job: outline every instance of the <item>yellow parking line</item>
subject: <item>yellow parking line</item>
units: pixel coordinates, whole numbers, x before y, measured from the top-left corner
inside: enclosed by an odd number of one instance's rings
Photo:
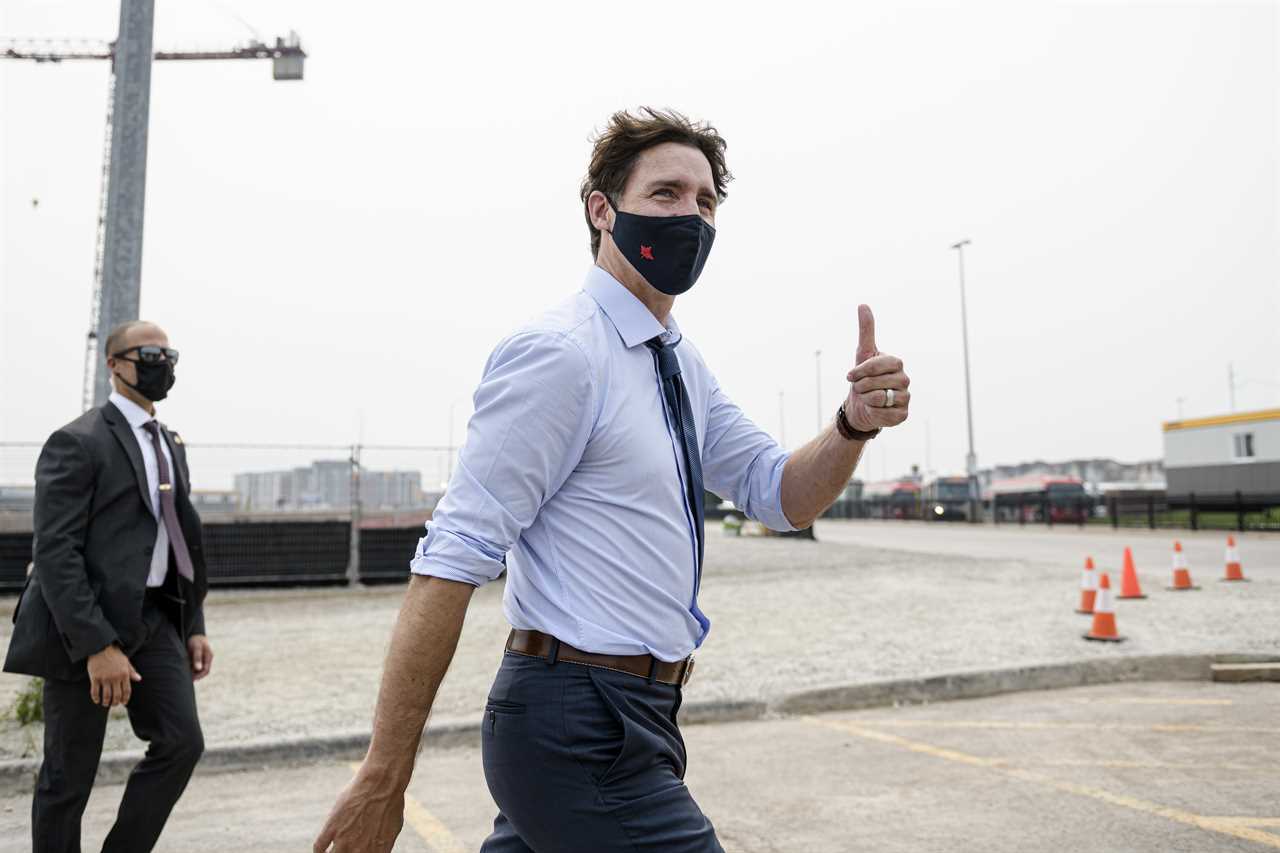
[[[406,792],[405,797],[404,820],[416,833],[433,853],[465,853],[466,849],[451,832],[448,827],[410,795]],[[358,771],[360,764],[354,763],[350,765],[353,771]]]
[[[863,725],[894,728],[988,729],[993,730],[1081,730],[1093,732],[1100,731],[1133,731],[1175,733],[1215,733],[1280,734],[1280,727],[1269,727],[1199,724],[1135,724],[1091,722],[975,720],[883,719],[870,719],[863,721]]]
[[[1178,698],[1138,697],[1108,697],[1106,698],[1076,698],[1069,700],[1072,704],[1112,704],[1198,706],[1229,706],[1233,704],[1233,699],[1200,699]]]
[[[405,820],[434,853],[465,853],[465,849],[462,845],[446,826],[412,797],[406,794],[405,801]]]
[[[1207,817],[1143,800],[1113,793],[1093,787],[1054,779],[1032,771],[1002,766],[1001,759],[986,758],[905,738],[894,734],[879,732],[851,722],[822,720],[807,717],[809,722],[839,731],[946,760],[984,768],[1020,780],[1114,805],[1209,831],[1232,836],[1275,848],[1280,850],[1280,836],[1252,828],[1258,825],[1270,825],[1271,818],[1224,818]]]
[[[1197,770],[1273,771],[1273,767],[1269,765],[1255,765],[1232,763],[1176,762],[1115,760],[1061,759],[1042,759],[1031,762],[1039,766],[1126,769],[1164,769]],[[1005,763],[1015,763],[1012,759]]]

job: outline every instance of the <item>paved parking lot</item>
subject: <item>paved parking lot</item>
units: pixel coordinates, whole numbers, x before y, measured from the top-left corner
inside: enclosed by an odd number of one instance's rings
[[[1151,654],[1235,652],[1280,655],[1280,535],[1251,535],[1241,541],[1248,584],[1219,584],[1224,534],[1159,532],[923,523],[821,521],[817,540],[728,538],[710,526],[701,602],[713,622],[687,701],[768,701],[799,690],[980,669]],[[368,730],[386,644],[404,588],[375,587],[367,590],[219,590],[210,596],[207,619],[216,657],[212,675],[197,686],[207,744],[225,746],[256,740],[324,736]],[[452,668],[436,700],[437,719],[472,720],[482,707],[509,629],[501,610],[502,585],[482,587],[472,604]],[[1148,600],[1119,603],[1117,620],[1128,641],[1118,646],[1084,642],[1088,619],[1074,613],[1083,558],[1092,554],[1101,569],[1116,572],[1124,545],[1132,545]],[[38,755],[40,727],[23,727],[0,717],[0,759]],[[1173,536],[1181,536],[1201,591],[1191,594],[1166,593]],[[107,750],[138,749],[123,711],[117,710],[108,728]],[[0,712],[10,707],[25,678],[0,677]],[[0,601],[0,650],[7,645],[12,598]]]
[[[717,827],[727,853],[779,851],[1061,851],[1260,851],[1280,846],[1280,685],[1190,683],[1117,685],[1009,695],[978,700],[686,728],[690,757],[688,783]],[[351,776],[350,764],[337,763],[196,777],[158,849],[184,853],[306,850],[336,792]],[[494,810],[481,774],[478,750],[462,748],[429,753],[419,762],[398,850],[455,853],[478,850]],[[108,827],[123,788],[111,785],[96,792],[86,817],[86,849],[95,849]],[[28,832],[27,797],[0,799],[0,839],[20,839]]]

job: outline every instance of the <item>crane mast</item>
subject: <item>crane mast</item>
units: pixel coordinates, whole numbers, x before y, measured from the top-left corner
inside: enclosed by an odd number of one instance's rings
[[[111,329],[123,322],[139,318],[140,288],[151,61],[256,60],[271,59],[274,80],[302,80],[305,55],[296,32],[269,45],[257,39],[231,48],[184,51],[153,51],[154,0],[121,0],[119,34],[114,42],[18,39],[0,42],[0,58],[28,60],[41,63],[87,60],[109,60],[111,65],[99,206],[96,229],[90,327],[86,338],[82,408],[103,404],[110,390],[104,364],[107,354],[101,350]]]

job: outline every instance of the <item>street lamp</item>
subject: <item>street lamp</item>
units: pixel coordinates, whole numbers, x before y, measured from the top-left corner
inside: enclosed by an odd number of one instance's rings
[[[967,316],[964,273],[963,248],[972,242],[966,238],[952,245],[951,249],[957,250],[961,303],[962,334],[964,362],[967,423],[968,431],[968,453],[966,457],[966,470],[969,480],[970,522],[978,521],[977,502],[977,464],[974,446],[968,340],[967,333]]]
[[[449,409],[447,467],[448,472],[446,479],[446,483],[451,482],[455,452],[454,443],[454,432],[455,410],[457,404],[460,398],[456,397],[451,401]]]
[[[786,445],[785,430],[785,390],[780,390],[778,394],[779,402],[779,445],[785,449]]]
[[[817,429],[821,433],[824,420],[822,407],[821,380],[821,349],[815,351],[816,389]]]

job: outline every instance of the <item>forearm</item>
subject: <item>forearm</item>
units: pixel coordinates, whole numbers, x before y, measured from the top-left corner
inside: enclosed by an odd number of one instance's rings
[[[865,442],[843,438],[832,423],[811,441],[792,453],[784,468],[782,483],[782,507],[789,521],[797,528],[807,527],[836,500],[847,485],[865,446]]]
[[[423,730],[438,688],[454,655],[468,604],[475,588],[468,584],[416,575],[411,580],[395,626],[386,660],[374,716],[372,740],[365,764],[368,771],[385,777],[389,784],[405,788],[410,778]]]

